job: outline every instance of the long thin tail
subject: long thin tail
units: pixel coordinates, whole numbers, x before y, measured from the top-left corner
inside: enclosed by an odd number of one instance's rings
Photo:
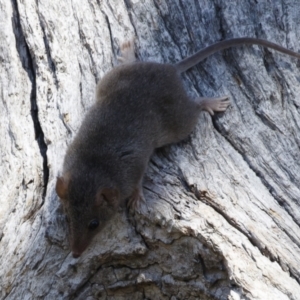
[[[181,73],[187,70],[214,53],[233,46],[238,46],[246,44],[249,45],[259,45],[276,50],[289,55],[300,59],[300,53],[295,52],[269,41],[261,39],[244,37],[242,38],[237,38],[221,41],[207,47],[199,51],[193,55],[175,64],[175,66],[178,70]]]

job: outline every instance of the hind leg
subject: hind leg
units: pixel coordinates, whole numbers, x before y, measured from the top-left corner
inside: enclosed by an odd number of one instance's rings
[[[226,110],[230,103],[229,96],[223,96],[225,97],[212,98],[202,97],[198,98],[195,100],[198,104],[199,105],[201,110],[209,111],[210,115],[214,115],[214,112],[222,112]]]
[[[161,135],[165,138],[170,138],[167,142],[164,140],[160,143],[160,147],[165,144],[177,142],[187,137],[191,132],[194,128],[199,119],[199,115],[200,111],[204,110],[208,112],[213,116],[215,112],[222,112],[226,110],[230,103],[229,96],[224,96],[222,97],[217,97],[211,98],[205,97],[201,97],[193,99],[186,97],[182,97],[180,102],[182,105],[178,106],[171,114],[172,118],[168,121],[171,125],[171,129],[164,134]],[[174,115],[176,120],[178,122],[174,122]],[[173,135],[168,134],[172,131]]]
[[[134,48],[134,38],[131,39],[123,43],[120,48],[121,54],[121,55],[117,57],[119,63],[132,63],[136,61],[135,53]]]

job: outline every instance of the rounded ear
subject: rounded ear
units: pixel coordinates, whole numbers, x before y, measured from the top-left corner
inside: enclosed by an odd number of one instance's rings
[[[119,192],[117,189],[113,188],[102,188],[98,190],[95,203],[96,206],[99,206],[104,204],[110,206],[117,208],[119,204]]]
[[[69,179],[62,176],[61,177],[57,177],[56,188],[56,192],[59,197],[59,198],[63,199],[67,199],[68,193],[68,189]]]

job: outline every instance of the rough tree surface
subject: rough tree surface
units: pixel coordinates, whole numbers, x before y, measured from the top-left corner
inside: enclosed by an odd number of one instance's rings
[[[212,56],[182,76],[192,97],[230,95],[232,105],[227,111],[212,118],[204,111],[193,133],[186,141],[158,150],[150,162],[144,182],[144,190],[147,201],[139,213],[120,212],[79,259],[72,258],[68,246],[66,221],[54,189],[55,179],[61,168],[65,150],[77,131],[84,115],[93,102],[96,82],[115,65],[121,42],[135,35],[137,57],[144,61],[175,62],[214,42],[229,38],[247,36],[267,39],[296,51],[300,51],[300,4],[298,0],[267,1],[259,0],[205,0],[123,0],[0,0],[0,160],[0,299],[283,299],[300,299],[300,95],[299,60],[256,46],[230,49]]]

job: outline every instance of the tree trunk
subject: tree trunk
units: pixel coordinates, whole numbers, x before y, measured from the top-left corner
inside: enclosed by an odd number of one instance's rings
[[[298,0],[266,1],[246,0],[208,1],[136,0],[76,0],[72,1],[24,0],[0,0],[0,87],[1,91],[0,112],[1,181],[0,216],[0,299],[295,299],[300,299],[300,133],[300,73],[297,59],[256,46],[237,47],[213,55],[186,73],[182,77],[192,97],[230,95],[231,105],[227,111],[212,118],[205,112],[201,113],[198,124],[188,140],[157,150],[150,163],[143,182],[146,202],[139,213],[119,212],[112,222],[98,235],[89,248],[79,259],[73,259],[69,249],[65,217],[54,189],[56,176],[61,169],[66,148],[78,130],[84,114],[93,102],[96,83],[114,66],[122,41],[136,36],[137,56],[140,60],[173,63],[217,41],[242,36],[264,38],[296,51],[300,51],[300,4]]]

